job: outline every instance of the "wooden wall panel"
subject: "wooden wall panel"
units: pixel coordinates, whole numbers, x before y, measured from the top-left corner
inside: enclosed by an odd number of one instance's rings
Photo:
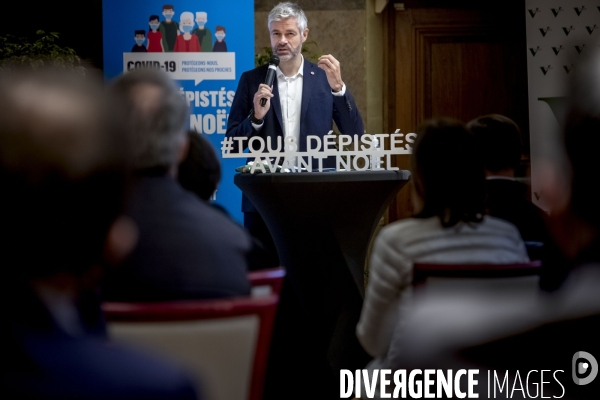
[[[405,133],[415,132],[422,121],[432,117],[452,117],[466,122],[475,117],[490,113],[503,114],[515,120],[524,133],[524,144],[528,143],[528,127],[526,57],[524,25],[520,28],[514,24],[522,19],[523,10],[513,5],[500,10],[482,8],[444,9],[431,7],[415,8],[397,11],[392,7],[387,8],[387,47],[391,53],[386,59],[387,66],[384,85],[388,91],[386,98],[387,133],[399,128]],[[401,191],[389,211],[390,222],[413,215],[409,187]],[[410,156],[396,156],[396,166],[405,169],[410,169]]]

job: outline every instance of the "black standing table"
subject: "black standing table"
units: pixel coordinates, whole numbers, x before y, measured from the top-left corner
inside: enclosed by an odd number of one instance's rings
[[[400,189],[409,181],[410,173],[404,170],[389,171],[366,171],[238,174],[234,176],[234,182],[256,207],[268,227],[276,245],[281,263],[287,270],[274,329],[265,389],[265,399],[286,398],[306,398],[307,391],[293,389],[299,384],[310,381],[324,397],[339,396],[339,369],[361,369],[370,360],[355,337],[355,330],[360,314],[364,292],[364,267],[371,238],[383,214]]]

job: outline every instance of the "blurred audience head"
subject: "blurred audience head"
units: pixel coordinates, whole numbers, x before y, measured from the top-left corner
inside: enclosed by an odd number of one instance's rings
[[[558,243],[569,258],[576,260],[591,256],[582,254],[588,253],[600,232],[600,210],[597,199],[595,183],[600,172],[598,161],[598,150],[600,146],[600,53],[591,50],[577,65],[568,91],[566,113],[557,117],[562,126],[562,135],[558,135],[558,140],[549,134],[549,145],[545,155],[547,160],[540,188],[544,193],[550,212],[550,228]]]
[[[428,120],[419,128],[411,159],[411,167],[413,179],[413,198],[417,217],[425,218],[437,216],[445,227],[453,226],[461,221],[468,222],[478,222],[482,220],[485,209],[484,203],[485,197],[485,178],[483,164],[477,152],[475,140],[472,134],[468,132],[463,123],[455,120],[442,118]]]
[[[73,71],[47,68],[15,70],[0,76],[0,178],[3,193],[0,197],[1,229],[0,251],[6,271],[13,277],[28,281],[45,278],[61,273],[80,275],[114,255],[121,254],[119,247],[127,244],[116,239],[125,227],[118,222],[125,188],[128,147],[118,126],[113,126],[109,116],[114,114],[106,100],[100,77],[89,72],[85,77]]]
[[[598,161],[598,152],[600,148],[600,53],[596,52],[588,59],[584,63],[580,64],[575,76],[574,85],[570,96],[571,101],[564,128],[564,143],[566,154],[570,164],[571,176],[571,188],[570,209],[574,214],[590,223],[596,228],[600,228],[600,215],[594,182],[597,181],[600,171],[600,165]]]
[[[467,123],[467,128],[475,137],[486,171],[486,175],[499,175],[514,176],[520,164],[521,154],[521,133],[516,123],[509,118],[498,114],[491,114],[476,118]]]
[[[188,131],[189,145],[189,149],[186,157],[179,166],[178,179],[181,185],[186,189],[195,193],[203,200],[208,201],[216,190],[221,178],[221,166],[216,152],[212,144],[200,134],[195,131]]]
[[[174,80],[169,77],[166,73],[156,69],[144,68],[125,73],[116,79],[110,87],[111,94],[122,107],[124,123],[132,141],[134,150],[133,165],[136,170],[148,170],[169,172],[175,170],[185,153],[187,142],[186,125],[189,113],[187,104]]]

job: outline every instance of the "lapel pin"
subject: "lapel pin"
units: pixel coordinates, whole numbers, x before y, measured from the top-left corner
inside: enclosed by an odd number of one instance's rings
[[[311,71],[311,75],[314,75],[314,71]]]

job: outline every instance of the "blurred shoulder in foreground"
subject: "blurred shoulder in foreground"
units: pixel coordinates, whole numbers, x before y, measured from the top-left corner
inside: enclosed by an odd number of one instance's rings
[[[4,189],[0,198],[1,228],[0,253],[3,259],[1,345],[5,369],[0,382],[2,393],[10,398],[45,399],[197,399],[191,381],[182,371],[151,356],[111,344],[106,338],[98,295],[102,276],[107,269],[118,265],[136,243],[136,227],[120,214],[127,181],[127,161],[130,149],[119,127],[111,123],[114,110],[105,100],[105,94],[98,76],[89,71],[86,77],[64,70],[42,68],[35,70],[13,69],[0,75],[0,177]]]

